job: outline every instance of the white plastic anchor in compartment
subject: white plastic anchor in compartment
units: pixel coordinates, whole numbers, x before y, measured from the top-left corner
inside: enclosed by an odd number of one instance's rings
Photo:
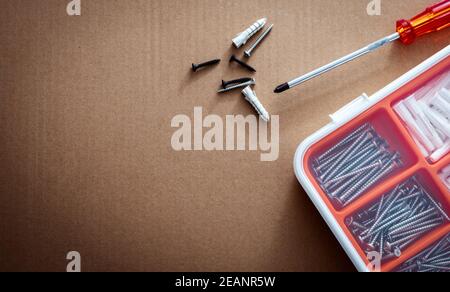
[[[338,218],[334,215],[336,211],[329,208],[329,204],[321,194],[315,183],[307,173],[309,170],[309,165],[305,160],[309,150],[317,143],[369,109],[416,78],[444,60],[450,56],[450,45],[424,62],[408,72],[393,82],[376,93],[369,97],[365,93],[330,116],[331,122],[309,137],[299,145],[294,158],[294,169],[297,178],[333,233],[344,249],[358,270],[366,272],[371,271],[371,268],[367,266],[367,258],[363,258],[356,248],[353,242],[348,236]]]
[[[450,71],[446,71],[440,76],[423,87],[411,95],[394,105],[394,109],[403,121],[411,134],[414,140],[424,156],[434,163],[450,152]]]

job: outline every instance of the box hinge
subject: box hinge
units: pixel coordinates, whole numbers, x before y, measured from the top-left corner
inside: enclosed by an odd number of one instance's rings
[[[358,114],[361,110],[363,108],[370,102],[368,95],[364,92],[363,94],[346,105],[337,111],[333,114],[329,115],[333,123],[338,123],[347,120],[351,117],[353,117]]]

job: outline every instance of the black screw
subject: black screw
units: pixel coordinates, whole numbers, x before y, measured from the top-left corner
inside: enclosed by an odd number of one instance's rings
[[[222,80],[222,86],[224,89],[228,87],[230,85],[234,84],[238,84],[248,82],[252,80],[252,78],[248,77],[244,77],[246,78],[241,78],[229,81],[226,81]]]
[[[235,55],[233,55],[231,56],[229,61],[231,62],[235,61],[234,62],[238,63],[238,64],[252,72],[256,72],[256,70],[252,67],[243,61],[239,60]]]
[[[192,64],[192,69],[195,73],[198,69],[208,66],[211,66],[220,63],[221,60],[219,59],[215,59],[213,60],[198,64]]]

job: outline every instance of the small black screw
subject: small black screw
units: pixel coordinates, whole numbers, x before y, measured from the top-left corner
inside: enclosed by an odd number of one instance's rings
[[[192,68],[193,72],[195,72],[199,69],[205,67],[214,65],[219,63],[222,61],[219,59],[215,59],[213,60],[198,64],[192,64]]]
[[[233,62],[233,61],[237,63],[248,70],[252,72],[256,72],[256,70],[252,67],[243,61],[239,60],[235,55],[233,55],[231,56],[229,61],[232,62]]]
[[[241,78],[229,81],[226,81],[222,80],[222,88],[226,88],[230,85],[234,84],[238,84],[248,82],[252,80],[252,78],[248,77],[244,77],[246,78]]]

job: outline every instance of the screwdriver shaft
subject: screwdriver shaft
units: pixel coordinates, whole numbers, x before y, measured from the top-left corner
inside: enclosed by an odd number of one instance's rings
[[[394,33],[394,34],[379,40],[365,47],[350,54],[335,61],[317,69],[290,82],[289,81],[289,86],[292,87],[296,86],[329,71],[349,62],[352,61],[381,47],[388,43],[392,42],[400,38],[400,36],[398,33]]]
[[[303,83],[327,72],[351,61],[355,59],[371,52],[389,43],[399,39],[400,37],[399,33],[395,33],[391,35],[381,39],[365,47],[358,50],[335,61],[319,68],[311,72],[297,78],[285,84],[279,86],[275,92],[281,92],[299,85]]]

